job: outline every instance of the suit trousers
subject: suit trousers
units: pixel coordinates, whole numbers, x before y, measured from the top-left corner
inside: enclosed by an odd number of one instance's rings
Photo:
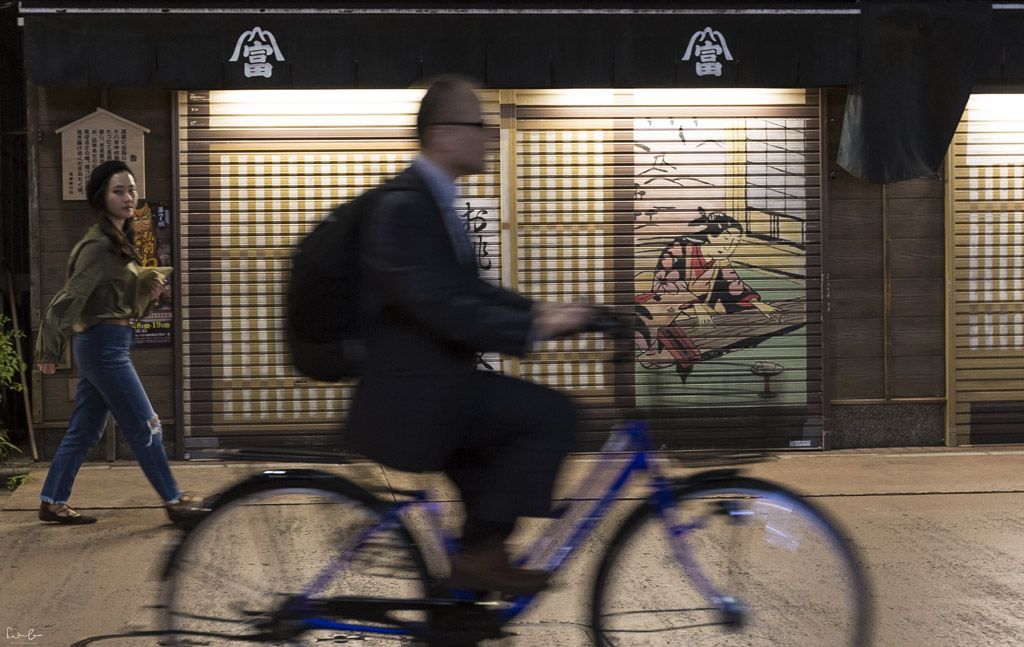
[[[466,396],[466,412],[464,435],[458,447],[447,459],[442,471],[454,482],[460,492],[465,506],[467,519],[511,526],[519,516],[543,517],[550,515],[553,486],[562,461],[572,446],[578,421],[575,407],[569,397],[545,386],[495,373],[478,372]]]

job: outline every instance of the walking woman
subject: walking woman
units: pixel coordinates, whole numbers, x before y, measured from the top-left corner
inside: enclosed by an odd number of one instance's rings
[[[67,505],[75,479],[89,449],[98,442],[111,412],[131,447],[146,476],[163,501],[170,521],[183,527],[202,513],[199,500],[181,493],[172,475],[163,445],[160,421],[153,409],[129,356],[133,333],[130,319],[143,317],[159,299],[164,279],[157,271],[139,269],[132,222],[138,196],[134,176],[123,161],[105,161],[91,172],[86,194],[98,220],[72,250],[68,262],[66,283],[49,305],[42,321],[36,346],[36,361],[42,374],[53,374],[71,335],[75,335],[73,350],[79,378],[74,408],[66,432],[52,462],[41,493],[39,520],[64,524],[94,524],[96,518],[79,513]]]

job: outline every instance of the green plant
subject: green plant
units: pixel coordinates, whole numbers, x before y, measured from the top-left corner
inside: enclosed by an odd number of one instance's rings
[[[24,366],[24,362],[16,350],[16,338],[25,336],[22,331],[15,329],[7,330],[10,320],[7,316],[0,314],[0,396],[3,396],[3,389],[9,389],[15,391],[21,391],[23,387],[17,379]],[[20,449],[10,442],[6,429],[0,426],[0,463],[4,463],[13,450],[20,453]]]
[[[10,320],[7,316],[0,314],[0,387],[8,388],[15,391],[22,391],[22,384],[17,380],[25,365],[16,348],[16,339],[25,335],[22,331],[15,329],[7,330]]]
[[[20,449],[8,440],[6,430],[0,428],[0,463],[3,463],[10,455],[12,451],[16,451],[20,453]]]
[[[18,474],[8,477],[6,481],[6,487],[12,491],[16,489],[27,481],[29,477],[29,473],[21,473],[23,474]]]

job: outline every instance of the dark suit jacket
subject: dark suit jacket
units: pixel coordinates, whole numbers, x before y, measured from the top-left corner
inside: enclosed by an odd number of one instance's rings
[[[486,350],[521,356],[526,351],[532,323],[532,301],[513,292],[493,286],[479,277],[475,264],[460,263],[439,208],[423,178],[410,167],[393,180],[364,219],[361,234],[361,283],[359,291],[368,331],[369,368],[358,385],[344,436],[344,446],[395,468],[416,471],[440,469],[469,430],[463,416],[476,374],[475,354]]]

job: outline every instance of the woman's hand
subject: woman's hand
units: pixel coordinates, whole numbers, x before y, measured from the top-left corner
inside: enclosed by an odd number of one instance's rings
[[[715,310],[705,304],[697,302],[692,305],[693,314],[697,318],[698,326],[702,328],[712,327],[714,324],[713,315],[716,314]]]
[[[164,289],[164,279],[158,273],[150,273],[142,279],[143,283],[142,288],[143,294],[151,301],[155,301],[159,299]]]
[[[761,301],[753,301],[752,304],[761,314],[771,321],[776,321],[781,323],[783,319],[783,313],[777,308]]]
[[[46,375],[51,375],[55,373],[56,368],[56,364],[51,362],[40,362],[36,364],[40,372]]]
[[[148,295],[150,300],[154,301],[159,300],[164,291],[164,283],[160,282],[153,286]]]

